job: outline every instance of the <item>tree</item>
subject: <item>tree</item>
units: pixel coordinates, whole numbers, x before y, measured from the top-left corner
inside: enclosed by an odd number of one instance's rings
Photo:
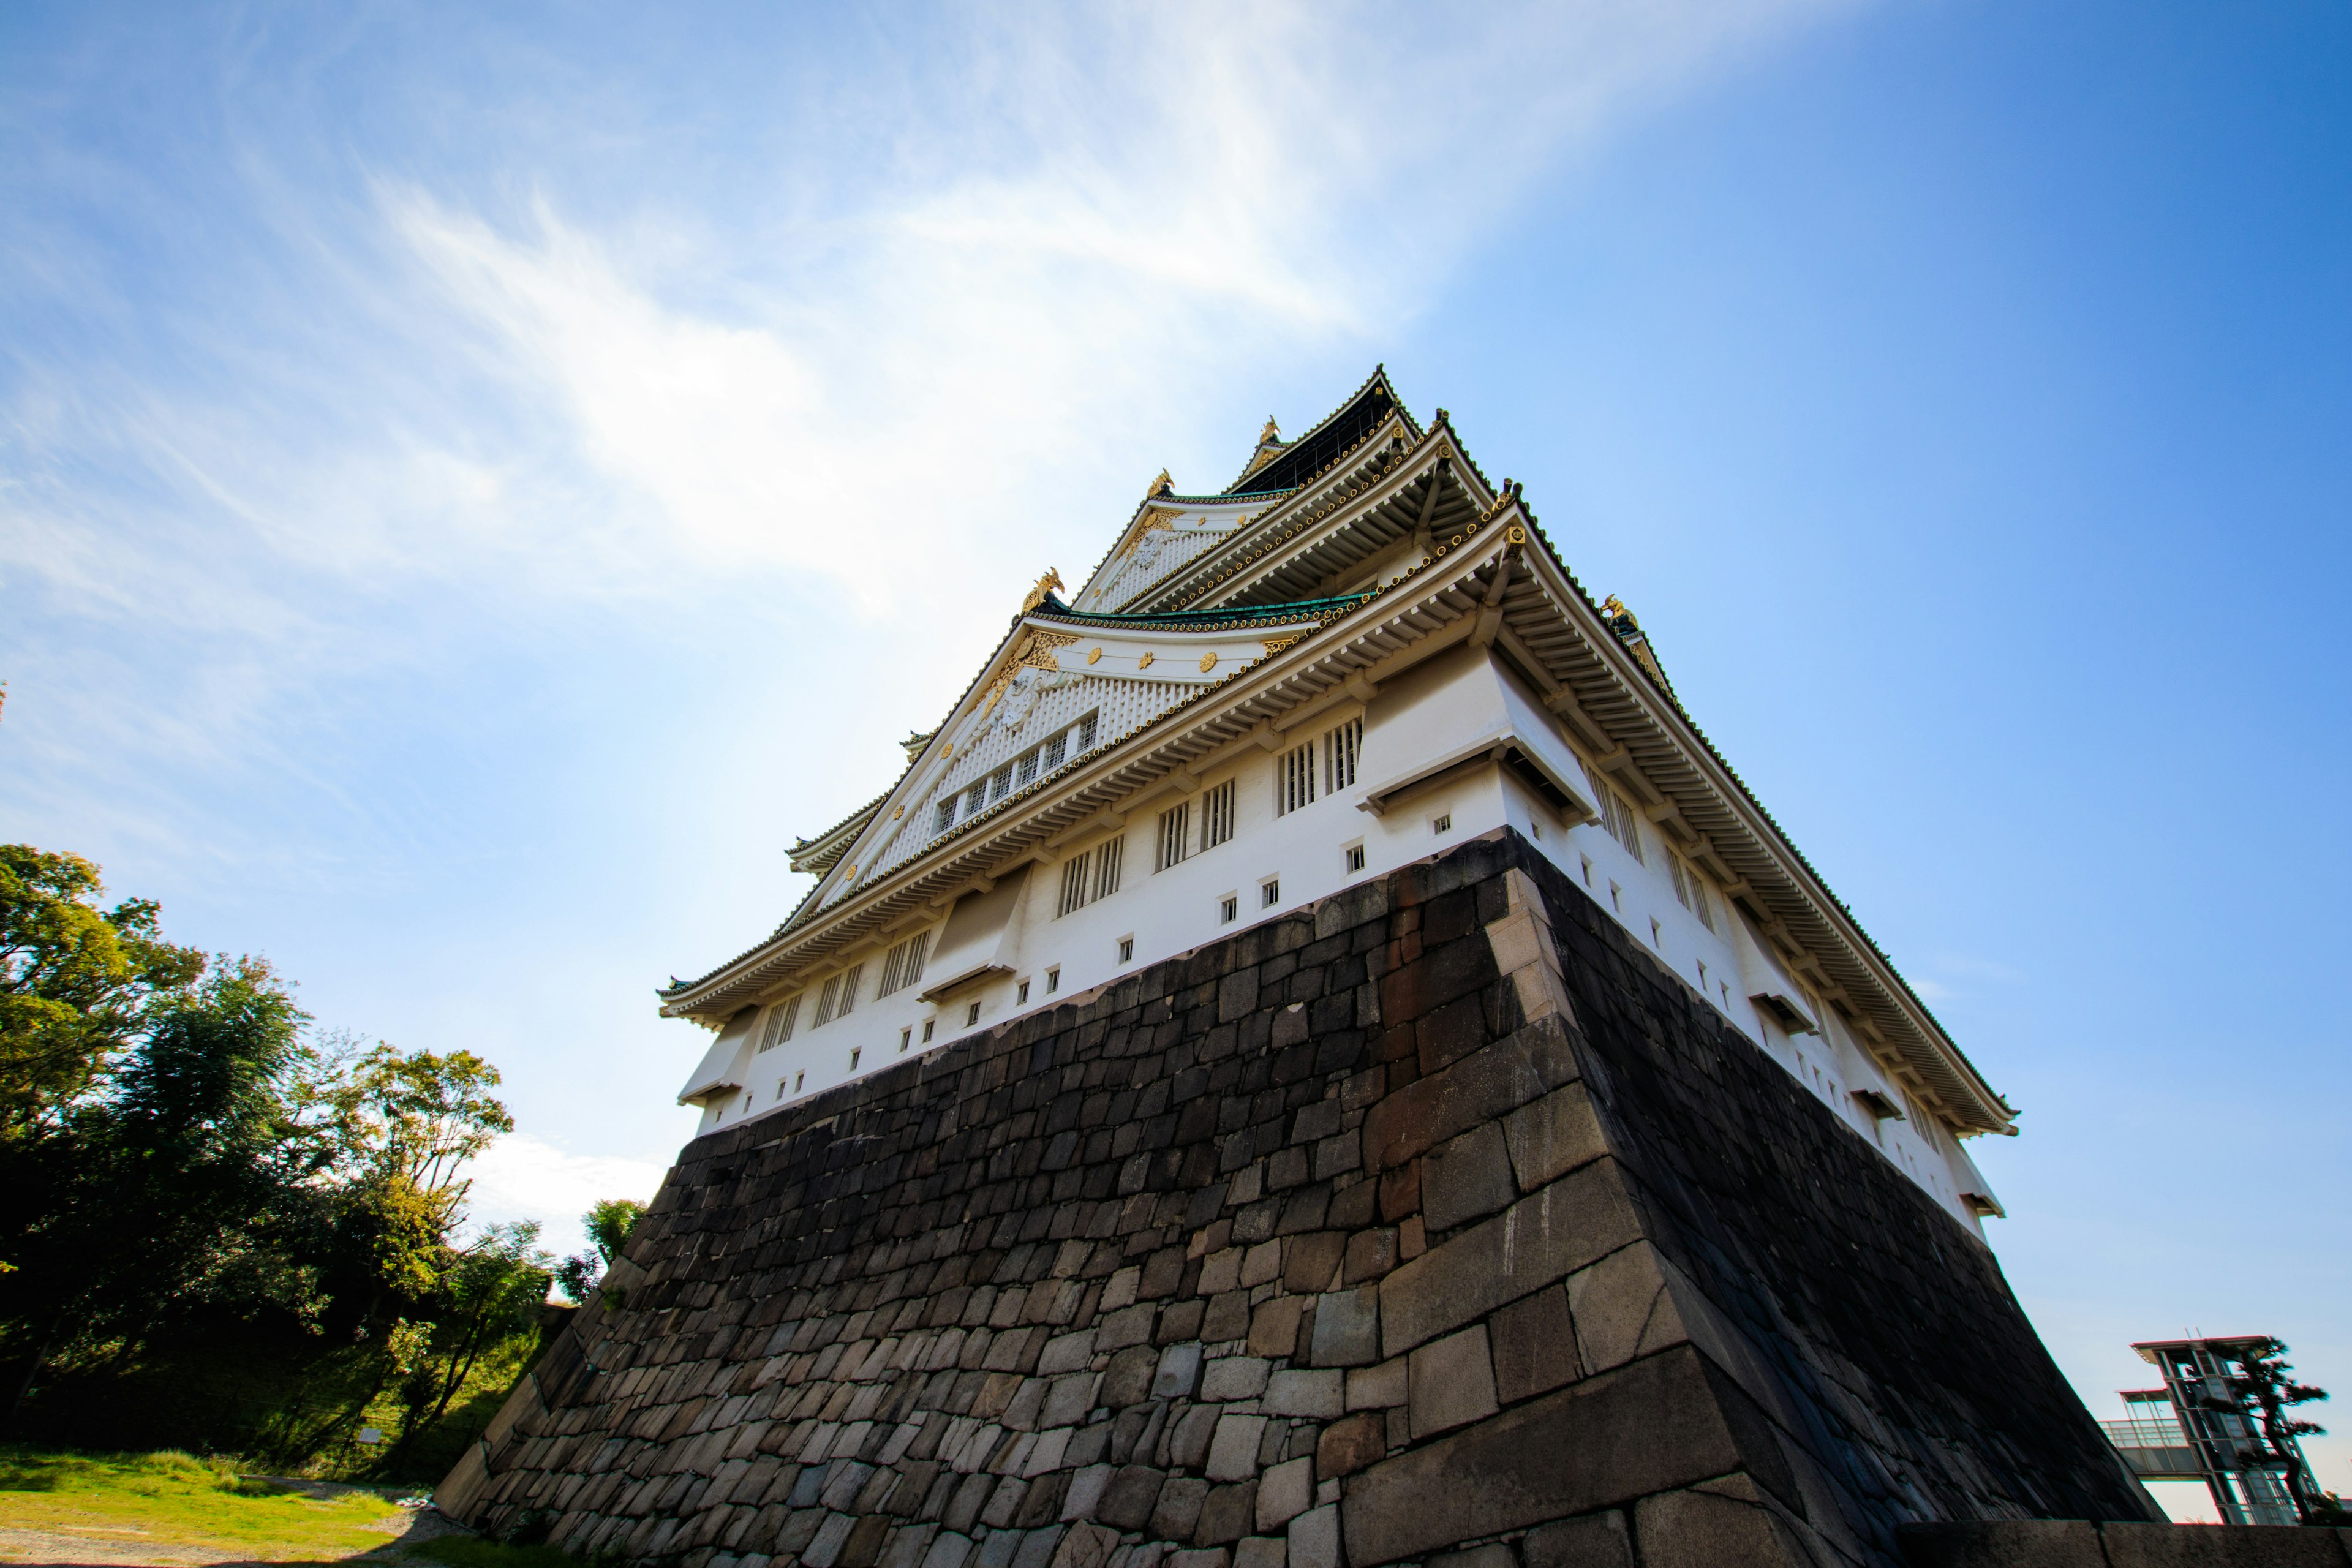
[[[598,1288],[602,1277],[619,1256],[647,1206],[633,1200],[613,1199],[599,1201],[583,1217],[583,1225],[595,1249],[566,1258],[557,1268],[557,1281],[571,1300],[583,1306]]]
[[[98,867],[81,857],[0,845],[0,1141],[26,1138],[91,1089],[113,1055],[126,1047],[139,1029],[149,998],[189,986],[205,969],[203,954],[163,942],[158,932],[158,906],[150,900],[128,900],[107,911],[95,903],[103,889]]]
[[[2277,1338],[2264,1337],[2243,1342],[2234,1352],[2239,1371],[2227,1379],[2234,1404],[2215,1401],[2218,1409],[2252,1407],[2257,1413],[2258,1454],[2252,1468],[2279,1469],[2302,1521],[2305,1523],[2336,1522],[2331,1516],[2340,1511],[2331,1500],[2322,1500],[2295,1441],[2302,1436],[2324,1434],[2324,1426],[2288,1415],[2288,1406],[2328,1399],[2328,1391],[2292,1381],[2292,1366],[2284,1358],[2290,1347]]]

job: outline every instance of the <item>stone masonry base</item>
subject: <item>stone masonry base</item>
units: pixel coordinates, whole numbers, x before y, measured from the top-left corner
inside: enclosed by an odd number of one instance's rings
[[[1343,1568],[1410,1562],[1465,1568],[1895,1563],[1939,1544],[1897,1532],[1923,1521],[2158,1518],[2044,1352],[1984,1247],[1514,835],[1497,834],[1149,969],[1116,984],[688,1145],[609,1279],[436,1494],[444,1511],[492,1532],[539,1520],[569,1552],[698,1568]]]

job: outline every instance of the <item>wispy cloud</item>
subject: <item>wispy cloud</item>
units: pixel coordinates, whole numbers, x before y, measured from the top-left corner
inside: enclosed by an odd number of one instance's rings
[[[468,1168],[472,1184],[468,1205],[475,1222],[485,1224],[527,1219],[542,1223],[541,1243],[562,1254],[582,1250],[588,1243],[578,1220],[597,1202],[622,1197],[649,1204],[659,1186],[667,1166],[655,1161],[571,1152],[527,1133],[513,1133],[499,1139]]]

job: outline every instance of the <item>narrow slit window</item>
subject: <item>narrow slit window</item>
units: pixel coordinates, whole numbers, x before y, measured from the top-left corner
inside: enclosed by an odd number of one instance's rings
[[[1237,896],[1228,895],[1221,902],[1221,922],[1230,923],[1237,919],[1238,906]]]
[[[1030,996],[1031,984],[1029,980],[1024,979],[1017,984],[1016,1005],[1025,1005]]]
[[[932,1041],[936,1018],[926,1018],[922,1024],[922,1043],[929,1044]]]
[[[1046,984],[1045,990],[1047,994],[1054,994],[1058,991],[1060,975],[1059,967],[1047,969],[1045,975]]]
[[[1204,850],[1230,840],[1234,833],[1235,781],[1229,779],[1203,793],[1202,846]]]
[[[966,1019],[966,1026],[970,1027],[977,1024],[981,1010],[981,1004],[976,1001],[968,1005]]]
[[[1347,871],[1351,874],[1364,869],[1366,863],[1366,848],[1361,843],[1347,847],[1345,853],[1345,861]]]
[[[909,1048],[912,1042],[912,1026],[908,1026],[902,1028],[898,1047],[899,1052],[903,1054]]]
[[[805,1069],[802,1069],[795,1072],[793,1082],[793,1090],[796,1095],[801,1091],[804,1083],[805,1074]]]
[[[855,1072],[858,1069],[862,1054],[862,1047],[853,1047],[849,1053],[848,1061],[849,1070]]]
[[[1134,942],[1131,936],[1119,938],[1118,948],[1119,963],[1130,963],[1133,957]]]
[[[1261,883],[1262,907],[1271,908],[1280,901],[1280,886],[1278,879]]]

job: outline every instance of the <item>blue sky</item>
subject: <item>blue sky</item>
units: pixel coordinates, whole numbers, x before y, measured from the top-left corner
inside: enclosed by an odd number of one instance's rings
[[[1693,712],[2013,1104],[2025,1135],[1973,1147],[2012,1215],[1991,1228],[2018,1295],[2095,1410],[2145,1376],[2127,1342],[2192,1329],[2282,1333],[2305,1374],[2352,1397],[2344,842],[2326,816],[2347,770],[2344,580],[2352,450],[2352,15],[2337,5],[1679,3],[1482,7],[823,7],[12,5],[0,32],[0,834],[98,858],[118,892],[158,896],[181,939],[269,953],[324,1024],[500,1063],[522,1131],[483,1171],[482,1212],[542,1216],[561,1241],[589,1198],[650,1186],[691,1123],[670,1100],[702,1037],[654,1016],[651,988],[749,946],[799,895],[780,849],[878,792],[1048,564],[1078,580],[1162,465],[1187,489],[1224,483],[1268,413],[1301,429],[1383,361],[1418,414],[1446,405],[1490,474],[1515,476],[1582,581],[1638,611]],[[2352,1492],[2352,1443],[2315,1443],[2325,1485]]]

